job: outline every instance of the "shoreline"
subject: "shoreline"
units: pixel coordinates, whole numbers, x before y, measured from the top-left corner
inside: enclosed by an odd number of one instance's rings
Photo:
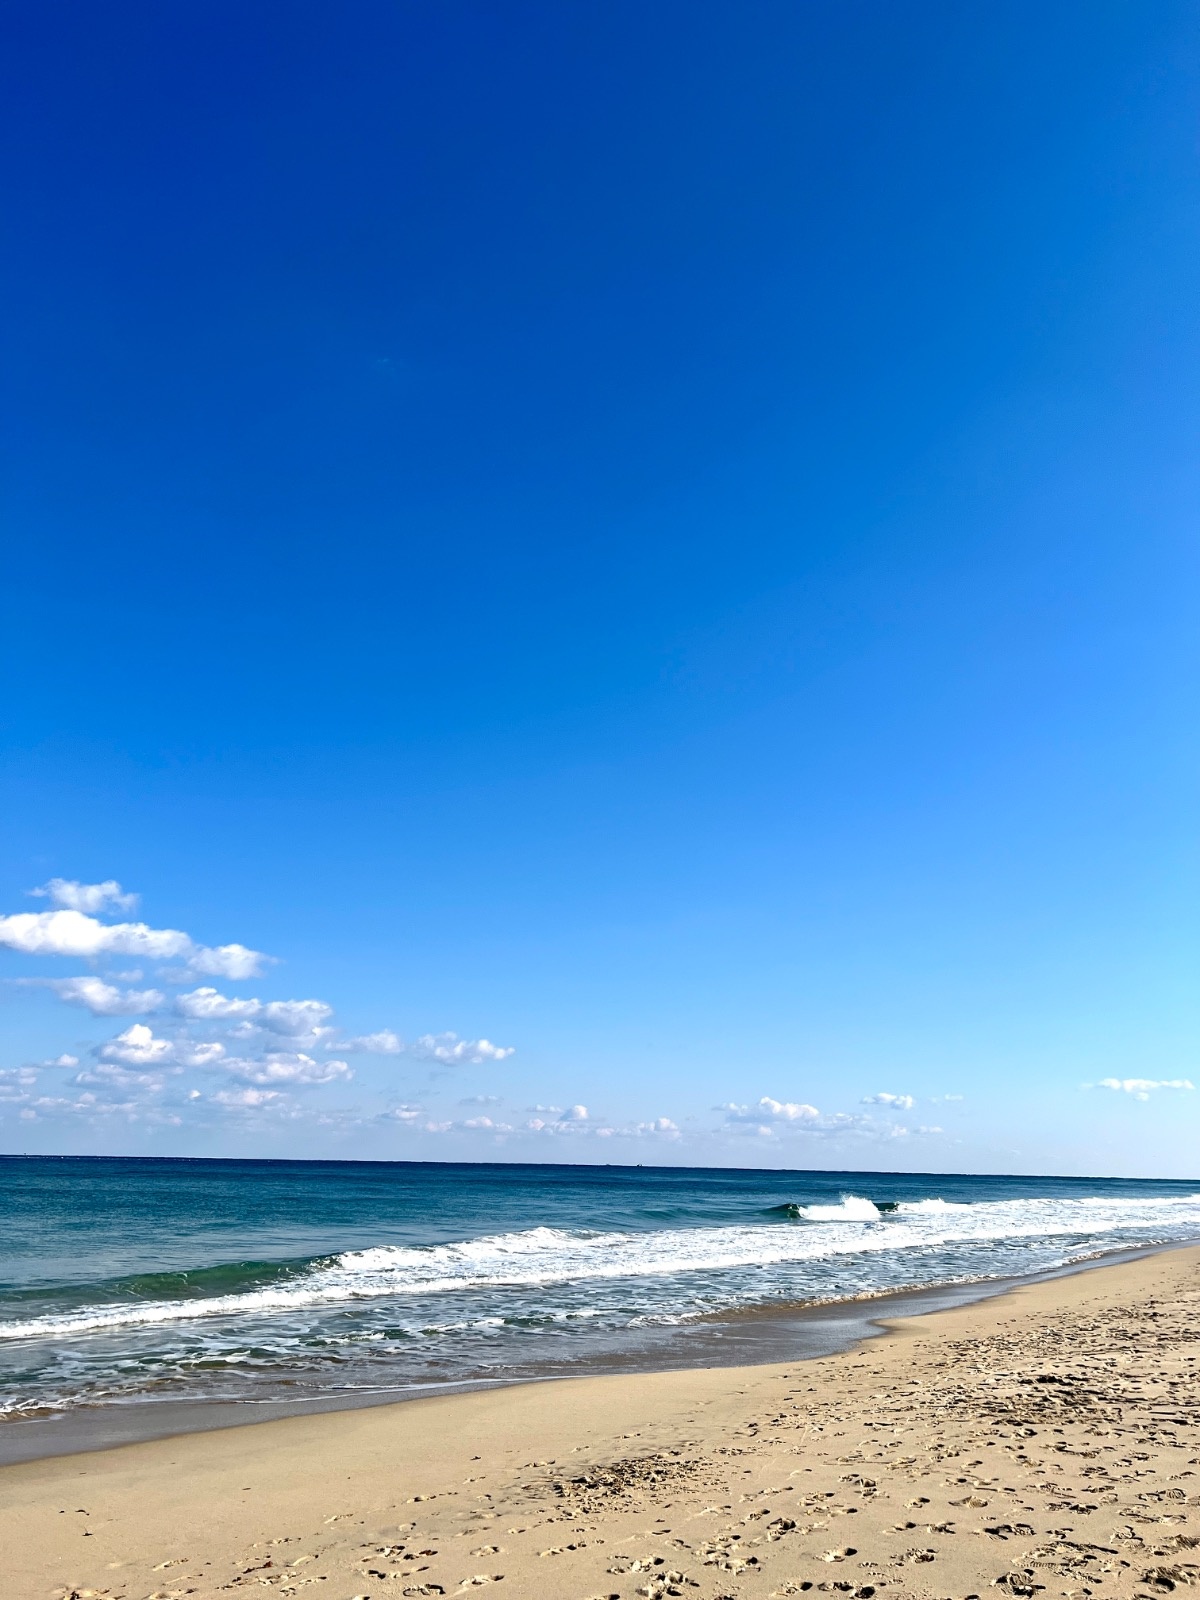
[[[713,1314],[663,1331],[658,1360],[648,1359],[645,1349],[590,1358],[495,1379],[479,1378],[344,1390],[291,1398],[282,1395],[236,1399],[149,1399],[92,1406],[0,1422],[0,1467],[98,1452],[142,1443],[255,1426],[265,1422],[410,1405],[424,1400],[604,1377],[751,1368],[791,1361],[811,1361],[856,1350],[865,1342],[887,1335],[890,1321],[929,1316],[983,1302],[1027,1286],[1086,1273],[1148,1256],[1200,1246],[1198,1241],[1130,1247],[1027,1275],[924,1286],[821,1302],[753,1307]]]
[[[337,1600],[466,1594],[499,1582],[521,1600],[759,1600],[812,1593],[810,1600],[980,1600],[994,1588],[1011,1600],[1158,1597],[1200,1581],[1200,1247],[1192,1244],[1029,1284],[930,1315],[881,1318],[884,1337],[814,1361],[578,1378],[265,1422],[0,1468],[0,1535],[7,1589],[18,1600],[223,1600],[243,1590]]]

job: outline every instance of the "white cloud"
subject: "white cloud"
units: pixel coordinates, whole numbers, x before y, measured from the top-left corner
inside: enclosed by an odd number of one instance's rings
[[[637,1136],[661,1137],[671,1141],[682,1137],[682,1131],[673,1120],[664,1116],[645,1122],[635,1123],[630,1131]],[[614,1132],[618,1132],[622,1130],[597,1129],[597,1133],[603,1136],[609,1136]]]
[[[177,1111],[161,1100],[162,1080],[158,1074],[133,1072],[115,1066],[97,1068],[74,1079],[76,1085],[95,1085],[81,1089],[73,1098],[65,1095],[32,1097],[18,1114],[23,1120],[40,1121],[74,1115],[89,1120],[123,1118],[132,1123],[142,1122],[150,1125],[178,1127],[183,1122]]]
[[[727,1122],[763,1126],[784,1125],[801,1126],[818,1122],[821,1115],[817,1108],[806,1103],[782,1102],[764,1095],[754,1106],[729,1104],[721,1108],[725,1113]]]
[[[164,1089],[166,1078],[160,1073],[138,1071],[114,1062],[105,1062],[95,1067],[81,1072],[73,1081],[78,1084],[111,1087],[124,1091],[135,1088],[139,1088],[156,1093]]]
[[[1148,1101],[1151,1094],[1161,1090],[1176,1091],[1193,1091],[1195,1086],[1189,1079],[1153,1080],[1142,1078],[1133,1078],[1119,1079],[1111,1077],[1100,1080],[1096,1087],[1129,1094],[1139,1101]]]
[[[505,1059],[515,1053],[515,1047],[500,1047],[483,1038],[475,1040],[460,1039],[456,1033],[444,1032],[436,1035],[430,1034],[422,1035],[408,1048],[408,1052],[418,1059],[448,1064],[478,1064]]]
[[[219,1063],[233,1075],[252,1084],[285,1084],[293,1086],[311,1086],[352,1078],[353,1071],[345,1060],[318,1061],[303,1052],[270,1052],[258,1060],[231,1058]]]
[[[264,1003],[258,1022],[261,1026],[275,1033],[295,1037],[318,1034],[323,1031],[324,1025],[333,1014],[333,1007],[319,999],[272,1001]]]
[[[642,1138],[653,1137],[675,1141],[682,1136],[682,1131],[672,1119],[664,1116],[652,1120],[619,1124],[597,1124],[588,1109],[582,1105],[574,1105],[563,1110],[552,1106],[539,1106],[531,1109],[544,1114],[532,1117],[523,1125],[523,1131],[543,1136],[583,1136],[606,1140],[614,1138]]]
[[[174,1063],[174,1041],[156,1036],[147,1024],[133,1024],[121,1034],[97,1049],[101,1059],[118,1062],[134,1066],[165,1065]]]
[[[194,946],[187,962],[189,971],[197,974],[227,978],[233,982],[260,976],[264,965],[272,959],[237,942],[216,947]]]
[[[906,1094],[896,1094],[881,1092],[863,1098],[861,1103],[865,1105],[877,1105],[898,1110],[912,1110],[915,1104],[914,1096]]]
[[[280,1091],[258,1088],[222,1089],[211,1096],[212,1101],[230,1110],[254,1110],[274,1107],[286,1102],[286,1098]]]
[[[220,1063],[225,1055],[225,1047],[218,1042],[195,1042],[185,1038],[174,1040],[175,1060],[183,1067],[207,1067]]]
[[[596,1131],[590,1124],[590,1114],[587,1107],[581,1104],[576,1104],[566,1108],[539,1105],[530,1109],[541,1114],[530,1118],[524,1125],[526,1132],[556,1134],[590,1134]]]
[[[110,953],[164,960],[189,953],[193,947],[187,935],[175,930],[156,930],[143,923],[103,924],[93,917],[72,909],[22,913],[0,917],[0,944],[27,954],[67,956],[92,959]]]
[[[239,1021],[283,1035],[296,1037],[318,1034],[333,1014],[333,1008],[325,1002],[313,999],[263,1002],[257,999],[227,997],[214,988],[206,986],[176,997],[174,1007],[176,1013],[189,1019],[212,1022]]]
[[[403,1104],[386,1111],[382,1115],[385,1120],[392,1120],[408,1126],[414,1125],[427,1115],[424,1109],[419,1106]]]
[[[421,1035],[411,1044],[407,1044],[393,1029],[383,1029],[337,1042],[334,1047],[344,1052],[386,1055],[407,1054],[418,1060],[450,1065],[463,1064],[478,1064],[505,1059],[515,1053],[515,1048],[497,1046],[485,1038],[473,1040],[460,1038],[455,1032]]]
[[[405,1046],[399,1035],[387,1028],[376,1032],[352,1038],[336,1047],[350,1053],[393,1055],[403,1053]]]
[[[779,1134],[800,1133],[815,1137],[851,1136],[856,1138],[888,1140],[910,1136],[907,1128],[893,1122],[882,1122],[869,1115],[840,1112],[822,1113],[815,1107],[806,1103],[782,1102],[765,1095],[754,1105],[731,1104],[717,1108],[725,1113],[725,1125],[732,1131],[743,1130],[756,1137],[771,1139]],[[890,1097],[884,1103],[892,1110],[902,1097]]]
[[[290,1091],[348,1082],[354,1075],[348,1058],[350,1051],[400,1057],[445,1067],[502,1062],[516,1052],[491,1040],[448,1032],[424,1034],[410,1044],[388,1027],[340,1042],[331,1005],[319,998],[270,1000],[226,993],[220,979],[240,980],[259,975],[272,958],[238,943],[204,946],[180,929],[155,927],[129,916],[137,901],[114,879],[94,884],[56,878],[36,891],[48,909],[0,916],[0,946],[33,957],[55,957],[93,964],[93,970],[69,978],[31,977],[12,981],[48,988],[63,1001],[100,1017],[139,1019],[90,1050],[91,1060],[74,1081],[84,1093],[36,1098],[29,1084],[20,1091],[37,1117],[96,1110],[97,1115],[135,1114],[137,1105],[154,1096],[203,1119],[206,1107],[287,1107],[289,1116],[321,1117]],[[392,1120],[442,1133],[465,1124],[435,1119],[428,1112],[401,1107]],[[472,1130],[504,1134],[508,1129],[484,1098],[471,1121]],[[225,1081],[219,1098],[179,1076],[194,1069],[220,1072]],[[591,1131],[585,1107],[554,1113],[566,1128]],[[363,1119],[364,1112],[334,1106],[327,1117]],[[79,1071],[79,1057],[63,1054],[54,1064]],[[142,969],[157,976],[143,984]],[[51,1062],[28,1066],[35,1073]]]
[[[94,960],[107,955],[125,955],[147,960],[185,959],[189,971],[236,980],[258,975],[267,957],[238,943],[211,948],[198,945],[186,934],[177,930],[152,928],[143,923],[106,924],[73,908],[52,911],[20,913],[0,917],[0,945],[31,955],[63,956]]]
[[[96,1016],[111,1016],[143,1014],[159,1010],[165,1002],[165,996],[156,989],[141,990],[123,989],[97,976],[87,975],[59,980],[19,980],[31,985],[49,988],[65,1003],[83,1007]]]
[[[616,1138],[678,1140],[681,1136],[680,1127],[668,1117],[619,1125],[597,1125],[589,1109],[579,1104],[566,1108],[544,1107],[533,1108],[545,1114],[532,1117],[518,1127],[484,1113],[461,1120],[438,1120],[426,1109],[418,1105],[402,1104],[382,1113],[378,1120],[397,1123],[414,1131],[432,1134],[487,1134],[501,1136],[522,1134],[553,1138],[558,1137],[609,1139]]]
[[[28,1067],[0,1069],[0,1102],[11,1104],[22,1104],[28,1101],[30,1097],[29,1091],[37,1084],[38,1078],[37,1069]]]
[[[73,880],[53,878],[46,884],[29,892],[33,896],[47,898],[56,906],[84,913],[102,913],[111,907],[123,911],[134,911],[138,903],[139,895],[124,892],[119,882],[110,880],[95,884],[86,884]]]
[[[139,1023],[132,1025],[114,1039],[98,1047],[95,1053],[103,1060],[134,1067],[155,1066],[195,1067],[212,1065],[222,1060],[225,1054],[224,1046],[217,1042],[200,1043],[184,1038],[167,1038],[156,1036],[148,1025]]]
[[[176,996],[172,1006],[176,1014],[195,1020],[212,1022],[255,1018],[261,1009],[261,1002],[256,999],[245,999],[226,997],[213,987],[201,987],[188,993]]]

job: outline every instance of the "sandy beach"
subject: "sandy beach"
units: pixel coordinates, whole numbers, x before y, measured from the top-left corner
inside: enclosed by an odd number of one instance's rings
[[[310,1416],[11,1466],[0,1471],[0,1540],[4,1596],[120,1600],[269,1592],[333,1600],[463,1594],[502,1584],[504,1594],[570,1600],[677,1595],[713,1600],[802,1595],[915,1597],[1160,1596],[1200,1582],[1200,1251],[1193,1246],[1029,1286],[963,1308],[888,1324],[889,1334],[842,1355],[780,1365],[584,1378]]]

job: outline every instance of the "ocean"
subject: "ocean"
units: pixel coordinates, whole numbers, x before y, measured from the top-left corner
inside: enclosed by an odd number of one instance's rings
[[[623,1167],[0,1157],[0,1416],[10,1422],[72,1414],[182,1402],[349,1404],[446,1388],[640,1366],[715,1362],[747,1349],[738,1328],[771,1326],[787,1330],[772,1350],[783,1360],[802,1308],[864,1302],[897,1291],[985,1283],[1042,1273],[1115,1251],[1200,1238],[1200,1182]]]

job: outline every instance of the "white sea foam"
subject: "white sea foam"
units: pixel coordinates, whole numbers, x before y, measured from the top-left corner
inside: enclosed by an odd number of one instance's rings
[[[882,1215],[876,1205],[869,1199],[857,1196],[847,1195],[837,1204],[825,1204],[799,1205],[794,1208],[796,1216],[810,1222],[871,1222],[880,1221]]]
[[[787,1222],[633,1232],[586,1232],[540,1227],[429,1247],[381,1246],[341,1253],[271,1286],[204,1298],[97,1304],[66,1312],[0,1323],[0,1340],[41,1339],[223,1318],[259,1317],[351,1303],[521,1287],[527,1288],[609,1280],[640,1280],[831,1262],[840,1257],[875,1258],[868,1287],[883,1289],[914,1274],[899,1267],[920,1251],[924,1281],[939,1281],[947,1275],[945,1251],[1024,1241],[1077,1241],[1056,1247],[1054,1257],[1065,1260],[1152,1237],[1163,1241],[1200,1236],[1200,1194],[1179,1198],[1029,1199],[960,1204],[934,1199],[904,1203],[885,1215],[863,1197],[847,1196],[838,1204],[796,1208],[801,1221],[837,1225],[814,1227]],[[969,1272],[1001,1272],[986,1249],[973,1251]]]

